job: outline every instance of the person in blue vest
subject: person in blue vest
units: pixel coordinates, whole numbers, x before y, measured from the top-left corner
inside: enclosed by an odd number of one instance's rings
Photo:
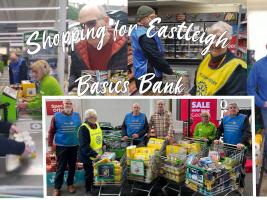
[[[85,172],[85,185],[86,195],[88,196],[92,196],[94,191],[93,182],[94,178],[93,167],[93,162],[97,159],[102,158],[101,157],[103,153],[103,137],[101,128],[98,122],[97,121],[97,114],[96,110],[92,109],[89,109],[85,111],[85,120],[82,124],[79,129],[79,146],[80,144],[79,153],[79,157],[82,163],[83,163],[83,167]]]
[[[250,74],[249,72],[247,87],[248,94],[255,97],[255,104],[260,108],[262,116],[264,128],[265,130],[265,138],[267,138],[267,55],[256,62],[251,69]],[[265,159],[264,160],[264,164],[265,172],[267,172],[267,139],[265,139],[264,150],[264,155]],[[267,44],[266,47],[267,49]]]
[[[243,114],[239,113],[239,109],[237,104],[235,103],[230,103],[228,106],[228,114],[224,116],[221,122],[221,123],[217,129],[217,137],[215,141],[214,139],[214,143],[216,144],[220,143],[219,139],[222,135],[223,133],[223,142],[228,144],[237,145],[237,149],[242,149],[243,147],[249,143],[250,131],[249,126],[249,120],[247,116]],[[239,190],[242,192],[245,185],[245,168],[246,159],[244,156],[242,167],[240,181],[240,186]]]
[[[9,77],[10,85],[13,84],[20,84],[22,80],[28,80],[28,68],[25,61],[22,57],[20,57],[15,53],[17,52],[11,52],[10,55],[9,73]]]
[[[71,194],[76,192],[75,186],[73,185],[77,158],[78,144],[78,130],[81,124],[81,119],[79,113],[73,111],[73,103],[70,99],[66,99],[63,101],[64,111],[55,113],[51,120],[51,122],[48,134],[48,151],[52,151],[53,141],[56,146],[56,153],[57,165],[53,195],[54,196],[60,196],[60,190],[63,183],[64,177],[64,173],[68,164],[68,176],[67,180],[68,190]]]
[[[218,139],[223,135],[223,142],[228,144],[237,145],[238,148],[241,149],[248,143],[250,131],[249,130],[249,121],[247,116],[243,114],[239,113],[239,109],[237,104],[235,103],[230,103],[228,107],[228,112],[229,114],[224,116],[221,122],[221,123],[217,129],[217,139]],[[213,142],[218,143],[218,140],[216,140]]]
[[[124,119],[122,126],[122,140],[125,141],[126,141],[130,138],[134,139],[133,144],[136,145],[140,145],[145,143],[145,134],[147,134],[149,130],[149,127],[146,115],[144,113],[140,112],[140,106],[138,103],[134,103],[132,106],[132,112],[127,113]]]
[[[160,39],[156,33],[152,38],[147,37],[146,33],[149,27],[149,23],[156,18],[155,10],[148,6],[145,5],[138,8],[137,13],[137,28],[132,31],[131,36],[131,43],[133,54],[133,66],[134,76],[137,88],[139,88],[141,81],[138,79],[142,76],[146,74],[151,73],[155,74],[155,78],[151,81],[154,83],[162,80],[162,73],[173,74],[173,72],[169,64],[164,58],[164,49]]]

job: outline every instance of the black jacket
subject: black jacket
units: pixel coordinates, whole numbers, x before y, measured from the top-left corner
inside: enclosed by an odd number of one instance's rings
[[[24,152],[25,146],[26,145],[22,142],[17,142],[14,140],[8,139],[10,129],[12,125],[11,123],[0,121],[0,156],[4,156],[8,154],[20,155]]]
[[[149,38],[145,35],[144,35],[139,38],[139,43],[144,54],[144,55],[148,60],[148,73],[154,73],[154,68],[153,70],[152,66],[156,68],[159,71],[166,74],[173,74],[173,72],[169,64],[160,53],[156,42],[155,39],[151,38]]]
[[[245,69],[240,65],[239,65],[232,74],[227,81],[223,87],[217,91],[214,95],[219,96],[230,96],[243,95],[247,95],[247,70]],[[235,58],[234,54],[228,51],[226,55],[226,57],[222,64],[222,66],[230,60],[234,58]],[[194,82],[194,87],[190,90],[190,94],[192,95],[196,95],[196,78],[197,72],[196,70]]]
[[[21,82],[23,80],[28,80],[28,68],[26,64],[26,62],[27,61],[23,60],[20,67],[19,74],[19,82]],[[13,75],[11,67],[9,65],[9,78],[10,84],[14,84]]]

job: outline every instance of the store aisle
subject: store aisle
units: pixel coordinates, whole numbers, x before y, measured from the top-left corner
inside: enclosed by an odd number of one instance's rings
[[[263,173],[261,186],[260,191],[260,196],[267,196],[267,173]]]
[[[3,91],[4,87],[9,85],[9,74],[8,67],[5,67],[3,72],[0,77],[0,91]]]

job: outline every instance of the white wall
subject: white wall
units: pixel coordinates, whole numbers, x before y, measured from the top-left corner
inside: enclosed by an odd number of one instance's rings
[[[255,59],[258,60],[267,55],[266,44],[267,46],[267,28],[266,24],[267,14],[267,8],[266,6],[266,10],[249,10],[248,13],[248,48],[252,50],[255,50]],[[267,1],[264,3],[267,4]]]

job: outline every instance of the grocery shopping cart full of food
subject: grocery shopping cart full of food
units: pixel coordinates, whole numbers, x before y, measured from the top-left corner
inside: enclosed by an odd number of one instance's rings
[[[186,186],[195,192],[194,195],[198,194],[206,196],[234,195],[236,191],[239,195],[244,195],[239,188],[241,185],[243,173],[242,174],[246,148],[239,148],[235,145],[227,144],[223,144],[214,144],[213,148],[209,152],[209,156],[205,157],[190,156],[186,162]]]
[[[160,156],[160,176],[167,180],[166,184],[161,188],[162,192],[166,195],[168,194],[168,191],[172,191],[176,192],[179,197],[181,194],[181,186],[185,183],[186,165],[186,161],[191,153],[203,157],[208,154],[208,148],[207,141],[205,140],[189,138],[182,138],[177,144],[171,145],[167,145],[165,150],[162,156]]]
[[[156,184],[159,176],[160,162],[160,157],[165,149],[166,145],[166,141],[164,139],[150,138],[146,146],[142,147],[138,147],[134,145],[127,147],[126,151],[127,157],[127,179],[131,186],[131,193],[137,191],[146,192],[149,197]]]
[[[126,156],[124,155],[118,160],[115,159],[116,154],[113,152],[105,152],[99,161],[95,162],[93,166],[94,168],[94,186],[99,187],[98,197],[99,196],[120,196],[122,191],[123,186],[126,176]]]

